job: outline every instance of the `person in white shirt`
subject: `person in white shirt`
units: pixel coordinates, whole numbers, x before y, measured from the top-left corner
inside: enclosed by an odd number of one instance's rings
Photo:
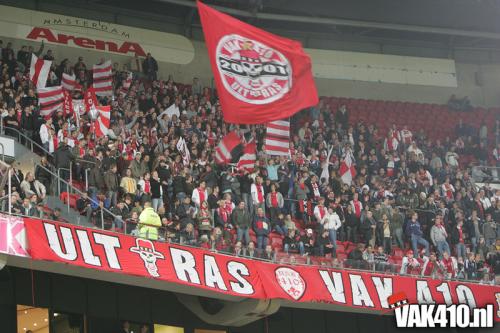
[[[447,164],[453,169],[458,168],[459,164],[458,159],[459,161],[459,157],[458,155],[455,151],[455,147],[451,147],[451,150],[446,153],[445,158]]]
[[[198,209],[200,206],[200,204],[208,199],[208,194],[206,188],[206,183],[205,181],[201,181],[199,187],[193,190],[192,197],[192,201]]]
[[[481,203],[482,203],[484,210],[489,210],[492,206],[492,204],[489,198],[485,195],[485,192],[482,188],[479,193]]]
[[[413,250],[408,250],[406,256],[403,257],[401,265],[400,274],[420,275],[421,273],[421,265],[419,261],[414,257],[414,253]]]
[[[327,213],[327,209],[324,205],[324,203],[325,199],[322,197],[320,197],[318,204],[314,209],[314,212],[313,212],[316,219],[317,223],[321,224],[321,222],[326,215]]]
[[[262,208],[265,212],[265,196],[262,177],[258,176],[255,178],[255,182],[251,185],[251,194],[254,207],[254,212],[256,212],[258,208]]]
[[[412,133],[405,124],[403,130],[401,130],[400,135],[403,143],[405,147],[408,147],[411,143],[413,141],[412,137]]]
[[[170,120],[173,117],[171,116],[176,115],[178,119],[180,116],[180,103],[178,99],[176,99],[176,101],[170,106],[161,113],[161,114],[157,117],[161,119],[164,115],[168,115]]]
[[[52,118],[50,118],[46,120],[45,124],[43,124],[41,125],[39,134],[40,136],[41,142],[44,148],[48,151],[49,151],[50,131],[50,130],[52,127]]]
[[[424,162],[425,157],[421,149],[417,147],[416,143],[414,140],[408,149],[407,148],[408,153],[414,153],[417,157],[420,162]]]
[[[329,234],[329,238],[331,243],[333,246],[333,252],[334,256],[336,253],[336,249],[337,231],[341,226],[342,224],[340,218],[336,212],[331,208],[332,207],[328,208],[327,214],[325,215],[321,221],[321,224],[323,228],[324,231],[328,230]]]

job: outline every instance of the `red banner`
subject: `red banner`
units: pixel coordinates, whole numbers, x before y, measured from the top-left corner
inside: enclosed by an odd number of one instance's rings
[[[64,97],[63,108],[63,113],[65,116],[69,116],[74,114],[73,106],[73,102],[71,94],[71,92],[67,90],[63,90]]]
[[[488,304],[495,304],[495,314],[499,311],[500,287],[453,281],[444,281],[417,277],[387,275],[356,271],[331,269],[312,266],[299,266],[281,265],[219,254],[204,250],[166,243],[156,242],[115,233],[78,227],[72,225],[31,219],[24,219],[32,259],[54,261],[88,268],[158,279],[236,296],[266,299],[277,298],[297,302],[305,302],[326,303],[354,308],[378,311],[385,311],[389,309],[387,297],[404,291],[410,303],[426,303],[451,304],[466,303],[473,307],[482,307]],[[496,320],[500,322],[500,317],[496,315]]]
[[[94,88],[93,87],[89,87],[84,93],[84,101],[86,109],[86,112],[90,112],[90,110],[97,108],[98,105]]]
[[[318,98],[311,68],[311,61],[299,42],[281,37],[262,30],[219,12],[205,5],[198,1],[198,7],[209,56],[225,121],[230,123],[243,124],[262,124],[267,122],[286,118],[303,109],[318,104]]]

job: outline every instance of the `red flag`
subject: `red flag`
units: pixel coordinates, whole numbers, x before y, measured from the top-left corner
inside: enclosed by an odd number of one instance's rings
[[[232,131],[223,138],[220,142],[215,151],[216,155],[215,156],[216,162],[220,164],[226,164],[233,158],[231,153],[233,149],[241,143],[241,141],[236,132]]]
[[[243,150],[243,154],[240,158],[237,164],[237,169],[244,169],[252,173],[255,167],[256,157],[256,145],[255,141],[253,141],[247,144],[246,144]]]
[[[225,121],[230,123],[245,124],[260,124],[289,117],[300,110],[318,104],[318,96],[311,70],[311,61],[299,42],[277,36],[247,24],[213,9],[198,1],[198,7],[210,60],[220,100]]]
[[[52,61],[41,59],[32,54],[32,56],[29,75],[30,79],[36,87],[38,89],[45,88],[46,84],[50,71]]]
[[[74,114],[73,106],[73,102],[71,94],[71,92],[67,90],[63,89],[64,99],[63,108],[63,112],[65,116],[69,116]]]
[[[94,89],[93,87],[90,87],[85,91],[84,96],[84,101],[86,109],[86,112],[89,112],[91,109],[96,108],[97,108],[97,101]]]
[[[102,137],[107,135],[110,125],[110,106],[98,106],[97,109],[99,113],[95,124],[95,136],[98,138]]]
[[[342,181],[346,184],[351,185],[353,180],[354,179],[356,175],[356,171],[352,158],[352,153],[348,152],[347,153],[344,159],[341,163],[340,166],[339,171]]]

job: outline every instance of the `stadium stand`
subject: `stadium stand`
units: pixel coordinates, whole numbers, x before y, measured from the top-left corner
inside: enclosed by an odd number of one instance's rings
[[[109,137],[95,138],[90,115],[65,116],[60,110],[45,120],[39,114],[36,91],[27,78],[31,58],[24,49],[15,51],[7,46],[2,49],[2,74],[0,106],[5,134],[15,136],[20,130],[29,138],[22,143],[39,145],[38,153],[48,158],[50,163],[25,175],[18,169],[12,178],[14,192],[11,208],[14,214],[47,218],[70,223],[61,217],[59,208],[48,207],[45,194],[55,195],[98,227],[159,240],[206,247],[216,251],[286,263],[342,267],[473,280],[489,283],[500,283],[500,190],[494,190],[490,183],[498,180],[500,129],[499,108],[456,110],[444,105],[331,97],[322,97],[319,106],[301,112],[292,119],[292,159],[267,157],[263,152],[264,125],[238,128],[239,133],[256,139],[258,150],[255,171],[237,170],[234,165],[222,166],[214,164],[214,150],[220,139],[233,128],[223,122],[215,91],[194,80],[194,85],[154,79],[154,57],[144,61],[145,73],[135,73],[129,90],[122,94],[129,73],[113,69],[114,99],[98,97],[101,103],[112,107]],[[59,85],[63,74],[76,75],[77,88],[72,93],[74,99],[82,99],[82,90],[92,85],[91,67],[80,57],[73,66],[68,58],[53,64],[47,86]],[[344,184],[339,173],[340,163],[347,153],[352,155],[355,165],[352,185]],[[152,207],[162,220],[161,225],[152,225],[140,218],[144,207]],[[184,164],[175,144],[180,136],[185,137],[191,156],[189,163]],[[262,197],[249,195],[253,185],[263,189]],[[283,199],[281,205],[270,188],[273,183]],[[64,58],[46,51],[44,58]],[[432,270],[425,269],[432,260],[437,263]],[[55,173],[68,183],[58,184]],[[266,211],[261,217],[256,213],[259,207]],[[8,211],[8,202],[4,200],[3,210]],[[322,173],[326,164],[327,178]]]

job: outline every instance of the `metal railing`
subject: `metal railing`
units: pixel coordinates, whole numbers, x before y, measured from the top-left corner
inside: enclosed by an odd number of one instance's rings
[[[36,142],[31,138],[17,129],[9,126],[3,126],[3,131],[1,130],[0,129],[0,134],[4,134],[4,130],[7,129],[10,131],[15,132],[17,135],[17,141],[21,144],[25,146],[27,146],[22,142],[21,138],[23,138],[25,141],[30,143],[30,148],[31,152],[35,152],[33,147],[37,147],[44,155],[48,156],[53,157],[53,153],[51,153],[44,147]],[[75,161],[91,164],[95,165],[97,163],[92,161],[79,158],[75,158]]]
[[[2,161],[5,162],[5,149],[3,143],[0,143],[0,146],[2,150],[1,157],[2,157]]]
[[[39,167],[51,174],[52,178],[52,185],[54,188],[58,188],[58,197],[60,198],[61,193],[60,190],[60,184],[62,183],[66,184],[68,196],[67,201],[68,211],[70,210],[70,206],[69,193],[76,193],[83,197],[84,193],[75,187],[69,182],[60,177],[58,169],[57,173],[56,173],[49,169],[39,164],[35,165],[35,167]],[[104,230],[104,213],[110,216],[114,219],[119,218],[108,209],[104,207],[99,206],[100,202],[90,197],[88,199],[93,203],[100,207],[100,212],[101,218],[101,229]],[[57,185],[54,184],[55,181],[57,181]],[[10,201],[9,204],[10,207]]]
[[[477,165],[476,166],[472,166],[472,171],[471,175],[475,182],[484,183],[482,182],[500,183],[500,167],[485,166]]]
[[[237,257],[271,263],[284,264],[288,264],[298,266],[316,267],[347,270],[355,272],[374,273],[389,276],[407,276],[415,278],[432,278],[447,281],[457,281],[477,284],[478,283],[484,283],[479,278],[474,280],[463,277],[451,277],[444,275],[433,275],[429,276],[421,274],[402,274],[399,270],[401,265],[388,262],[386,263],[377,263],[372,261],[360,260],[353,260],[348,258],[334,262],[335,258],[319,257],[314,257],[317,259],[322,259],[322,263],[318,264],[314,263],[311,257],[306,257],[305,260],[298,260],[295,258],[305,258],[298,254],[292,253],[287,255],[287,260],[273,251],[273,258],[269,259],[242,254],[238,255],[224,251],[218,251],[212,246],[208,251],[218,253],[218,255],[227,256],[232,258]],[[159,242],[177,244],[193,249],[199,249],[200,247],[181,242],[172,242],[167,239],[158,239]],[[23,214],[16,214],[8,214],[21,217],[34,218],[38,216],[27,216]],[[47,217],[43,217],[44,220],[58,222],[62,221],[55,221]],[[107,232],[112,232],[118,234],[122,233],[111,230],[107,230]],[[323,262],[330,260],[330,265],[325,265]],[[139,224],[148,226],[147,224],[136,222]],[[158,229],[167,229],[163,226]]]

